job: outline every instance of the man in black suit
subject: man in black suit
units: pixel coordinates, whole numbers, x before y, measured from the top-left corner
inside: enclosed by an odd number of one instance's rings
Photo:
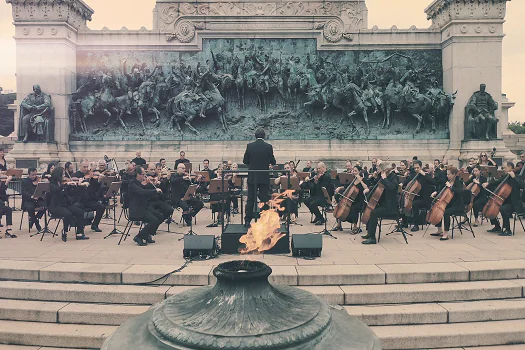
[[[45,203],[42,198],[34,199],[33,196],[35,192],[37,185],[34,184],[37,178],[37,170],[34,168],[28,168],[28,177],[21,180],[22,186],[22,208],[28,213],[29,217],[29,223],[31,228],[35,226],[38,231],[41,231],[41,226],[39,220],[44,216],[45,210]],[[37,213],[34,212],[38,209]]]
[[[265,133],[263,129],[258,129],[255,133],[256,141],[248,144],[243,159],[243,163],[249,166],[249,170],[269,170],[269,165],[275,165],[276,161],[273,153],[273,149],[272,145],[264,141]],[[270,177],[269,173],[258,172],[256,173],[249,173],[248,178],[248,197],[246,207],[245,227],[249,227],[251,221],[255,215],[254,211],[255,199],[257,195],[262,202],[267,202],[270,198],[269,192],[270,186]]]
[[[330,196],[332,196],[330,188],[332,182],[330,174],[327,171],[326,165],[322,162],[319,162],[316,169],[317,172],[315,177],[309,180],[311,188],[310,197],[306,199],[304,203],[308,207],[310,211],[315,217],[313,221],[316,225],[322,225],[325,223],[325,219],[319,209],[319,206],[325,205],[326,201],[324,195],[323,188],[326,189]]]
[[[141,166],[147,164],[146,160],[145,159],[141,157],[141,153],[142,152],[138,151],[136,153],[136,158],[134,158],[131,162],[135,163],[137,167],[138,166]]]
[[[142,184],[145,175],[145,171],[141,166],[135,168],[135,177],[129,184],[128,190],[129,202],[129,217],[131,221],[136,221],[141,220],[145,225],[133,240],[140,246],[144,246],[148,243],[154,243],[151,236],[155,234],[161,222],[155,215],[147,211],[148,199],[157,193],[161,193],[161,189],[146,189]]]

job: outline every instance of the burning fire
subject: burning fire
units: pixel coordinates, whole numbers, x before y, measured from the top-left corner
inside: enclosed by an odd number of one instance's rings
[[[267,204],[271,207],[270,208],[261,212],[260,220],[252,224],[246,235],[243,235],[239,240],[240,243],[244,243],[246,247],[239,250],[241,254],[253,253],[258,254],[268,250],[275,246],[280,239],[286,235],[278,231],[281,226],[279,212],[285,209],[281,206],[286,199],[287,198],[292,198],[294,190],[287,190],[269,201]],[[259,207],[263,207],[266,203],[261,203]]]

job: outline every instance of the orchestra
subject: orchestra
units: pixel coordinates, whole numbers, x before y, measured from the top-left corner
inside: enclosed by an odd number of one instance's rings
[[[284,222],[296,223],[302,213],[301,204],[305,205],[311,215],[310,222],[315,225],[325,225],[325,212],[333,212],[335,220],[331,231],[344,231],[347,222],[352,236],[366,229],[362,244],[376,244],[378,226],[383,218],[390,220],[397,217],[399,226],[416,232],[426,225],[434,225],[438,230],[430,235],[448,241],[453,216],[463,216],[462,225],[467,223],[467,214],[472,212],[472,227],[480,227],[485,217],[493,226],[487,231],[502,236],[513,236],[509,222],[513,215],[525,213],[523,203],[524,193],[525,151],[521,154],[519,163],[505,162],[496,177],[497,166],[492,154],[481,152],[478,158],[470,156],[462,169],[448,165],[448,159],[442,158],[425,165],[415,156],[410,161],[400,160],[395,162],[374,158],[367,162],[347,160],[341,170],[333,171],[322,161],[314,168],[311,160],[304,161],[301,174],[296,170],[302,161],[289,161],[275,168],[273,156],[261,138],[253,144],[261,149],[248,149],[245,161],[249,167],[253,165],[250,152],[268,155],[268,165],[256,164],[261,169],[268,166],[271,186],[265,188],[260,173],[256,176],[228,171],[239,171],[239,165],[232,160],[217,162],[214,170],[209,159],[204,159],[195,174],[184,151],[179,152],[176,170],[168,169],[165,158],[147,164],[140,151],[121,171],[108,169],[107,161],[102,160],[94,162],[84,159],[80,163],[64,162],[64,168],[53,162],[46,163],[46,171],[40,175],[35,167],[27,168],[27,175],[17,180],[0,170],[0,217],[5,220],[5,238],[16,238],[12,228],[13,216],[9,191],[12,181],[20,181],[21,207],[28,216],[29,227],[41,232],[46,211],[53,218],[63,219],[62,240],[66,243],[70,229],[74,227],[76,240],[89,239],[84,226],[91,227],[91,234],[102,232],[101,222],[109,202],[106,194],[112,181],[120,182],[120,204],[129,211],[129,220],[143,225],[133,240],[140,246],[154,243],[153,237],[162,223],[170,223],[179,209],[184,224],[189,226],[206,205],[216,214],[212,227],[220,226],[223,215],[239,214],[240,200],[250,192],[250,175],[257,188],[261,208],[271,198],[276,198],[277,193],[292,188],[290,180],[297,181],[298,187],[281,204],[280,218]],[[253,201],[247,200],[246,224],[257,217]],[[225,179],[225,189],[210,189],[210,180]],[[49,193],[41,193],[35,197],[39,183],[49,182]],[[333,207],[326,206],[328,197]],[[5,158],[0,151],[0,161]],[[94,216],[85,215],[94,211]]]

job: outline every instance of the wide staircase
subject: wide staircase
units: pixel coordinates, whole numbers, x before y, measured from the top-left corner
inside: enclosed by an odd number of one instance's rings
[[[450,348],[505,349],[514,350],[525,349],[525,341],[525,260],[450,263],[370,265],[274,266],[271,282],[298,286],[315,294],[334,305],[342,305],[350,314],[359,318],[369,325],[381,340],[384,349],[421,349]],[[164,285],[142,285],[138,284],[163,276],[165,272],[159,266],[137,265],[121,273],[109,264],[61,264],[55,268],[38,262],[0,260],[0,345],[0,350],[18,350],[59,348],[76,349],[99,349],[106,338],[122,323],[168,297],[199,285],[213,284],[212,265],[202,266],[195,262],[178,274],[171,275]]]

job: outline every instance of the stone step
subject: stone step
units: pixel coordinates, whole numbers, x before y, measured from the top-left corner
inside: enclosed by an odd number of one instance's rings
[[[503,320],[525,319],[525,299],[508,299],[504,300],[490,300],[462,302],[419,304],[383,305],[361,306],[344,306],[349,314],[360,319],[369,326],[390,325],[440,324],[443,323],[458,323]]]
[[[511,320],[509,321],[499,321],[466,323],[415,325],[391,326],[372,326],[371,328],[381,340],[383,349],[422,349],[450,347],[466,347],[483,346],[525,343],[525,320]]]
[[[352,286],[340,286],[345,296],[345,305],[397,304],[441,302],[462,301],[496,299],[520,298],[523,297],[523,286],[520,280],[511,281],[507,280],[499,281],[486,281],[443,283],[407,284]]]
[[[112,326],[86,325],[33,322],[11,321],[0,321],[0,343],[34,346],[42,346],[64,348],[76,348],[87,349],[100,348],[105,340],[118,327]]]
[[[78,348],[70,348],[72,347],[64,348],[57,348],[47,347],[33,346],[13,345],[6,345],[0,344],[0,350],[81,350]]]
[[[0,299],[0,320],[5,320],[35,322],[78,324],[107,325],[114,325],[119,326],[129,319],[148,310],[151,306],[143,305],[101,304],[90,304],[18,300]]]

